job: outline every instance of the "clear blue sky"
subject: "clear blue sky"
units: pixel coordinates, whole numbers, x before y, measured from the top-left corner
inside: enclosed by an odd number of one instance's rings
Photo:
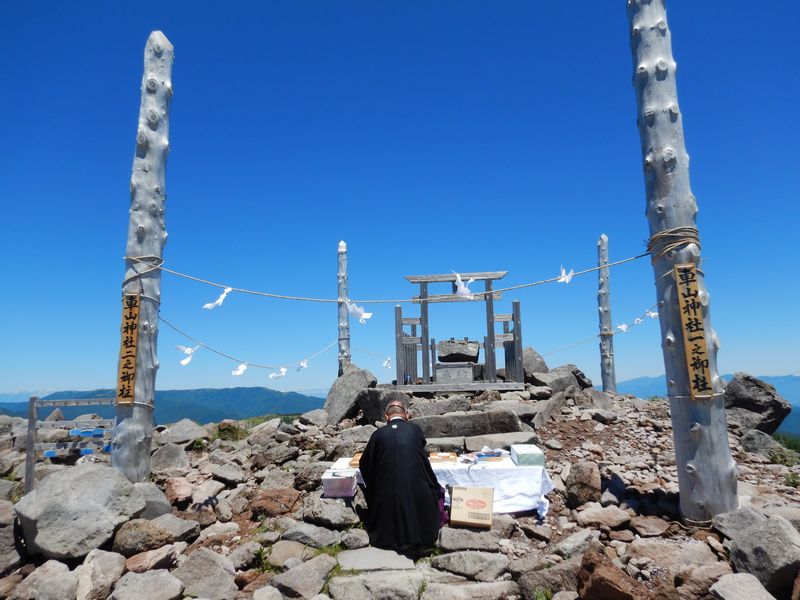
[[[399,298],[414,293],[404,274],[508,269],[507,285],[552,277],[562,264],[577,270],[595,265],[597,236],[608,234],[612,261],[641,253],[648,237],[625,2],[279,2],[210,4],[169,2],[1,3],[3,140],[0,165],[2,291],[0,298],[0,391],[113,387],[119,346],[120,295],[144,43],[151,30],[161,29],[175,46],[167,211],[166,266],[230,285],[279,293],[336,297],[336,242],[349,242],[351,297]],[[715,326],[721,340],[720,370],[779,375],[798,371],[798,207],[800,180],[796,27],[800,17],[798,4],[682,0],[668,5],[679,91]],[[164,274],[162,315],[209,345],[252,362],[280,364],[298,360],[336,339],[336,306],[301,304],[232,294],[220,310],[202,310],[219,290]],[[589,274],[568,284],[533,288],[505,297],[496,310],[508,312],[512,298],[521,299],[525,342],[544,353],[597,333],[596,277]],[[204,350],[185,368],[174,346],[186,341],[163,326],[159,338],[159,389],[265,384],[280,389],[325,388],[336,375],[335,349],[312,361],[308,370],[272,382],[254,368],[239,378],[229,375],[235,365]],[[613,323],[629,322],[655,301],[652,271],[646,258],[612,270]],[[616,339],[618,379],[663,373],[658,325],[652,321]],[[433,305],[432,336],[483,336],[483,305]],[[393,308],[383,304],[368,325],[353,324],[353,347],[393,356]],[[573,361],[599,381],[597,343],[546,356],[551,366]],[[386,381],[391,377],[377,357],[354,352],[354,360]]]

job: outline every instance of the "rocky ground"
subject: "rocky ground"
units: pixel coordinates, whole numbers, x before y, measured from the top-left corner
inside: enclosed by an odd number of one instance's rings
[[[769,435],[788,411],[788,405],[759,381],[739,375],[728,391],[730,445],[739,469],[739,510],[717,516],[709,528],[686,526],[678,516],[678,488],[668,403],[599,393],[574,365],[549,369],[534,351],[526,349],[526,391],[406,397],[431,449],[468,450],[532,442],[546,450],[547,468],[555,483],[549,514],[542,521],[534,514],[496,515],[491,531],[443,527],[435,550],[415,563],[397,554],[369,547],[358,513],[365,507],[360,492],[352,503],[322,497],[320,475],[336,459],[363,449],[394,390],[377,385],[367,371],[351,368],[334,385],[325,407],[287,423],[277,419],[257,424],[229,421],[203,427],[186,420],[156,431],[150,482],[131,484],[98,457],[83,457],[75,465],[37,463],[37,489],[20,499],[24,465],[25,421],[8,417],[0,422],[0,496],[0,549],[0,598],[69,600],[280,599],[526,599],[722,599],[799,598],[800,553],[800,471],[795,454],[776,444]]]

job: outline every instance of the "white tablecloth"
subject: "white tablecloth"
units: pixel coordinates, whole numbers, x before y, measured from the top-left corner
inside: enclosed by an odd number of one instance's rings
[[[546,514],[549,507],[549,502],[545,495],[553,490],[553,484],[544,467],[538,466],[518,466],[507,456],[500,461],[484,461],[469,465],[457,462],[435,462],[430,464],[441,486],[459,486],[490,487],[494,488],[493,513],[521,512],[536,509],[543,518]],[[356,473],[358,483],[363,483],[360,472],[349,467],[349,458],[341,458],[335,462],[331,469],[344,475],[348,471]]]

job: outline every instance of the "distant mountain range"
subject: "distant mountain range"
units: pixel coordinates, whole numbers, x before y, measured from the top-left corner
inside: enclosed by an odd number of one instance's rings
[[[202,424],[229,419],[239,419],[268,414],[286,414],[301,413],[322,407],[325,399],[292,392],[281,392],[263,387],[239,387],[235,388],[156,391],[154,416],[157,424],[171,423],[187,417]],[[46,399],[82,399],[114,397],[116,391],[108,388],[89,391],[63,391],[50,394]],[[96,413],[105,418],[113,418],[115,411],[113,406],[79,407],[62,407],[65,417],[71,419],[81,414]],[[27,417],[29,402],[12,402],[0,403],[0,414]],[[43,412],[41,419],[50,412]]]

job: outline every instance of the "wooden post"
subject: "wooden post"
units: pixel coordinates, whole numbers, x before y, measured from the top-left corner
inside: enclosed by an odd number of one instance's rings
[[[112,451],[112,466],[121,472],[132,482],[146,481],[149,477],[156,375],[158,367],[157,342],[161,271],[156,267],[161,264],[163,250],[167,237],[164,223],[166,158],[169,148],[169,107],[172,94],[171,74],[174,55],[172,45],[159,30],[149,35],[144,54],[144,70],[135,154],[130,188],[131,196],[129,226],[126,250],[126,270],[122,293],[141,294],[137,350],[134,401],[128,405],[117,405],[115,430]]]
[[[485,298],[486,308],[487,330],[485,354],[486,354],[485,361],[487,372],[484,377],[485,381],[492,382],[496,382],[496,367],[495,363],[496,359],[495,350],[495,329],[493,299],[494,299],[492,279],[485,279]]]
[[[37,440],[37,428],[38,422],[37,405],[38,397],[31,397],[29,400],[28,421],[27,428],[24,489],[26,493],[30,492],[35,486],[35,472],[36,454],[35,447]]]
[[[515,299],[512,303],[513,335],[514,334],[513,342],[514,348],[515,374],[515,382],[524,383],[523,346],[522,340],[521,313],[520,302]]]
[[[420,284],[420,303],[421,325],[421,351],[423,364],[422,367],[422,375],[424,384],[430,383],[430,374],[429,333],[428,314],[429,304],[427,300],[428,296],[428,283],[424,282]]]
[[[436,341],[434,338],[431,338],[430,343],[430,353],[432,369],[432,382],[435,383],[436,381],[436,364],[438,360],[437,356]]]
[[[399,304],[395,306],[395,331],[396,353],[396,385],[404,385],[405,373],[405,352],[403,340],[402,308]]]
[[[704,400],[691,398],[692,386],[698,383],[690,379],[684,353],[686,339],[680,318],[673,267],[677,264],[700,264],[699,234],[695,228],[697,204],[690,187],[688,163],[676,86],[676,64],[673,58],[664,0],[628,0],[628,8],[640,137],[644,171],[647,207],[662,339],[662,347],[670,404],[680,495],[680,509],[685,519],[694,522],[708,522],[714,515],[736,509],[737,468],[729,450],[722,381],[718,375],[716,357],[719,342],[710,320],[710,300],[703,281],[702,272],[698,270],[698,299],[702,305],[701,334],[705,339],[708,349],[710,382],[700,382],[711,388],[714,396]]]
[[[598,290],[597,294],[600,332],[599,339],[601,375],[603,391],[610,392],[616,392],[616,383],[613,342],[613,332],[610,301],[610,285],[608,263],[608,237],[603,233],[597,242],[598,256]]]
[[[343,374],[345,366],[351,362],[350,341],[349,316],[346,302],[349,298],[348,293],[347,260],[347,246],[345,241],[340,241],[338,245],[338,342],[339,351],[338,360],[339,365],[338,372],[339,377]]]

